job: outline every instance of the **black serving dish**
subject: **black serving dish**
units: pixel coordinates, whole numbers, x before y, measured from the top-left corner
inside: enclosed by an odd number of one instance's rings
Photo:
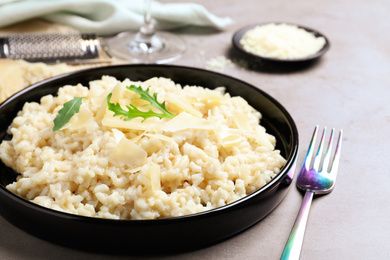
[[[87,217],[69,214],[52,210],[32,203],[12,193],[4,187],[15,179],[16,173],[0,163],[0,212],[4,218],[16,226],[40,238],[56,243],[85,250],[149,254],[158,253],[165,251],[182,251],[207,246],[224,240],[250,227],[259,221],[272,211],[282,200],[286,194],[293,178],[298,154],[298,134],[296,126],[292,118],[285,108],[273,98],[261,90],[240,80],[210,71],[186,67],[163,65],[121,65],[93,69],[67,74],[49,79],[33,85],[15,94],[0,105],[0,141],[6,138],[10,138],[6,133],[8,127],[25,102],[39,101],[42,96],[49,94],[56,95],[57,89],[68,84],[74,85],[78,83],[88,86],[88,82],[100,78],[104,75],[110,75],[122,80],[129,78],[133,80],[144,80],[158,76],[171,78],[177,83],[203,86],[212,89],[223,85],[232,96],[240,96],[246,99],[249,103],[263,114],[262,125],[277,138],[277,147],[288,161],[280,174],[259,190],[244,198],[225,206],[205,212],[181,217],[151,220],[113,220]]]
[[[303,58],[291,59],[280,59],[261,56],[250,52],[246,51],[240,43],[240,41],[247,32],[253,29],[258,26],[263,26],[271,23],[265,23],[257,24],[245,27],[239,30],[233,35],[232,42],[233,46],[243,55],[255,62],[267,65],[276,66],[298,66],[309,65],[315,61],[327,52],[330,47],[330,43],[327,37],[323,34],[318,31],[305,26],[300,25],[291,23],[279,22],[272,22],[275,24],[284,24],[293,25],[305,30],[311,33],[316,37],[323,37],[325,40],[325,44],[321,50],[314,54]]]

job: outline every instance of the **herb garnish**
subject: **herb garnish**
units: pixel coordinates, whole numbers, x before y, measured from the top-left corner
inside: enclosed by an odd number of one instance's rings
[[[69,122],[73,115],[79,112],[80,107],[82,103],[82,99],[84,99],[84,97],[76,97],[71,100],[65,103],[64,102],[63,108],[60,109],[55,119],[54,118],[54,123],[53,132],[61,129],[65,124]]]
[[[157,113],[150,109],[147,111],[142,111],[138,109],[138,108],[131,104],[126,106],[128,111],[124,110],[118,103],[111,103],[110,101],[112,94],[111,92],[107,97],[108,110],[114,112],[114,116],[120,116],[125,121],[140,117],[144,118],[142,122],[151,117],[155,117],[162,118],[166,117],[171,118],[176,117],[168,111],[165,105],[165,100],[163,103],[159,103],[157,99],[157,93],[154,93],[152,97],[149,92],[149,88],[143,90],[141,86],[138,87],[134,85],[125,87],[128,89],[140,95],[139,99],[147,101],[154,107],[161,111],[163,113]]]
[[[125,107],[129,110],[127,111],[124,109],[117,103],[111,103],[110,101],[112,94],[111,92],[107,97],[107,101],[108,109],[114,112],[114,116],[121,116],[122,119],[126,121],[135,118],[140,117],[144,118],[142,122],[148,118],[153,117],[163,118],[166,117],[171,118],[176,117],[168,111],[165,105],[165,101],[162,103],[158,102],[157,97],[157,93],[154,93],[153,96],[149,93],[149,87],[145,90],[140,87],[133,85],[125,87],[128,89],[140,95],[139,99],[147,101],[154,107],[161,111],[162,113],[154,112],[151,108],[147,111],[142,111],[138,109],[138,108],[131,104]],[[59,130],[66,124],[70,121],[74,114],[78,113],[83,100],[86,97],[76,97],[71,100],[63,104],[63,108],[59,110],[54,122],[53,132]]]

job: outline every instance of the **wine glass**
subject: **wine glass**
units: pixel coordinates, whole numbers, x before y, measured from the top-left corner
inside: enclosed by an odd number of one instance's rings
[[[187,47],[186,41],[180,37],[168,32],[156,32],[153,24],[151,20],[151,0],[144,0],[144,22],[139,31],[137,32],[124,32],[120,33],[116,36],[105,41],[104,46],[107,52],[112,56],[120,59],[137,63],[158,63],[158,64],[170,62],[180,57]]]

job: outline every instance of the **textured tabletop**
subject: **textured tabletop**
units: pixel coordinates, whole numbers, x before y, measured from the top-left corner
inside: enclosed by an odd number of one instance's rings
[[[171,64],[212,69],[250,83],[265,91],[283,104],[293,117],[298,127],[301,147],[298,162],[300,168],[315,124],[344,129],[344,142],[336,188],[330,195],[314,198],[309,218],[301,259],[389,259],[390,223],[389,219],[390,209],[388,184],[390,180],[388,169],[390,165],[387,154],[390,143],[388,136],[390,121],[390,107],[388,103],[390,88],[388,77],[390,69],[390,24],[388,20],[389,0],[364,1],[329,0],[309,1],[301,0],[291,1],[219,0],[215,1],[195,0],[217,15],[231,17],[235,22],[223,31],[202,28],[188,27],[175,31],[187,40],[188,49],[182,58]],[[15,227],[0,217],[0,259],[212,259],[279,259],[304,196],[295,188],[295,180],[284,200],[271,214],[249,229],[221,243],[194,251],[161,256],[137,255],[101,255],[63,247],[34,237]],[[241,28],[253,24],[275,21],[296,23],[319,30],[329,38],[332,47],[318,62],[309,67],[290,71],[268,71],[261,68],[247,68],[244,61],[233,54],[231,41],[234,33]],[[226,59],[233,62],[217,62]],[[224,64],[219,68],[214,64]]]

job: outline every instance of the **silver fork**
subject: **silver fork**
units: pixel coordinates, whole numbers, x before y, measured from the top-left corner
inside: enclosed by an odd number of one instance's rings
[[[319,127],[316,126],[305,158],[300,172],[297,178],[297,187],[305,191],[304,199],[284,250],[281,259],[299,259],[301,251],[306,225],[311,204],[314,194],[328,194],[334,189],[339,164],[342,141],[342,130],[340,130],[332,164],[330,168],[329,167],[335,129],[332,129],[329,140],[328,146],[321,167],[321,160],[324,147],[324,141],[326,133],[326,128],[324,128],[317,153],[312,164],[313,151]]]

